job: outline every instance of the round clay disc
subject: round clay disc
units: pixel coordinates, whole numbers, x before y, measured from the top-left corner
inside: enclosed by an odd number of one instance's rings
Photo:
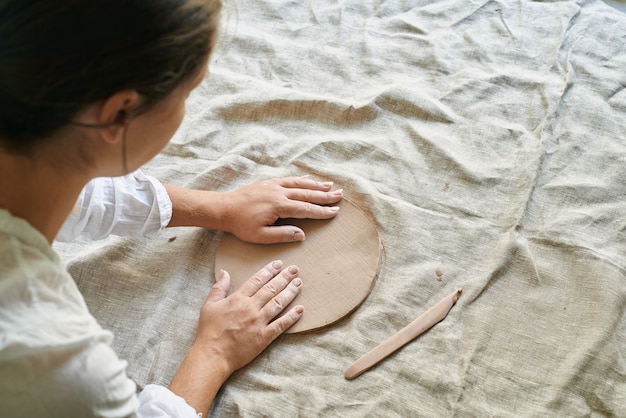
[[[295,219],[281,220],[280,224],[290,224],[299,226],[307,234],[304,242],[263,245],[246,243],[227,233],[224,234],[218,246],[215,262],[215,270],[216,278],[222,269],[228,271],[231,277],[231,292],[238,288],[249,278],[269,262],[279,259],[287,266],[293,264],[300,268],[299,276],[303,282],[302,290],[285,312],[292,306],[299,304],[304,305],[304,313],[300,320],[285,332],[294,333],[312,330],[328,325],[342,318],[358,307],[370,293],[380,268],[382,253],[381,245],[377,231],[371,219],[353,203],[345,198],[338,204],[340,211],[335,218],[328,220]]]

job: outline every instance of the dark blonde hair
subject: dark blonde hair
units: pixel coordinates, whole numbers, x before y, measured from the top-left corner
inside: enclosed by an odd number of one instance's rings
[[[0,147],[14,153],[26,153],[40,141],[70,122],[79,112],[91,104],[106,99],[120,90],[135,89],[144,99],[144,110],[154,105],[199,71],[209,54],[217,29],[221,4],[218,0],[0,0]]]

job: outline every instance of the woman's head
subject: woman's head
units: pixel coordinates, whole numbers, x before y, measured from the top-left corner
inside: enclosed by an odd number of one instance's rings
[[[27,154],[41,141],[72,121],[81,110],[122,90],[134,90],[143,98],[141,110],[149,109],[199,72],[201,66],[205,64],[217,29],[220,0],[0,0],[0,147],[15,153]]]

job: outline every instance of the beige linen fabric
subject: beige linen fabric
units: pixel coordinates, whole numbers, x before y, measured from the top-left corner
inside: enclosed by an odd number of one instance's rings
[[[178,185],[225,191],[265,178],[305,174],[334,183],[374,218],[385,252],[381,273],[369,298],[351,316],[320,332],[282,336],[254,362],[232,376],[215,399],[211,417],[265,417],[626,416],[626,16],[598,1],[543,2],[446,0],[430,1],[263,1],[228,1],[223,35],[210,64],[210,74],[188,101],[188,117],[168,148],[144,169],[149,174]],[[168,383],[193,339],[198,311],[214,279],[213,260],[221,233],[197,229],[171,229],[159,240],[116,239],[59,246],[95,317],[116,335],[113,347],[129,364],[128,373],[139,384]],[[443,322],[352,382],[343,379],[344,370],[359,356],[402,327],[459,286],[464,293]]]

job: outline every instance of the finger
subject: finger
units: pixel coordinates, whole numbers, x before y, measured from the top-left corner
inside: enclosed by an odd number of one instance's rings
[[[283,290],[267,301],[262,308],[263,317],[269,322],[282,312],[295,298],[300,293],[302,285],[302,282],[300,278],[295,278],[287,284]]]
[[[289,328],[297,322],[302,316],[304,310],[303,306],[299,305],[289,310],[286,314],[278,318],[269,324],[266,330],[267,334],[271,339],[272,341]]]
[[[326,182],[315,181],[307,176],[298,176],[296,177],[288,177],[277,179],[278,183],[282,186],[288,188],[301,188],[324,191],[330,191],[333,186],[333,182],[328,181]]]
[[[268,282],[278,274],[283,269],[283,264],[281,260],[276,260],[269,263],[260,270],[258,271],[242,285],[238,291],[242,292],[245,296],[253,296]]]
[[[319,205],[327,205],[336,203],[343,198],[343,189],[340,189],[328,192],[301,188],[295,188],[291,189],[288,189],[285,194],[289,199],[305,202],[313,203]]]
[[[283,270],[271,280],[264,285],[256,294],[255,298],[259,303],[259,307],[263,307],[272,299],[278,299],[274,302],[278,303],[282,302],[286,295],[281,295],[289,285],[292,280],[296,279],[299,272],[298,266],[291,265]]]
[[[322,206],[307,202],[292,200],[280,207],[279,218],[316,219],[329,219],[335,217],[339,211],[339,206]]]
[[[221,270],[218,279],[211,289],[207,298],[207,301],[216,302],[225,298],[227,295],[230,288],[230,276],[228,272],[224,270]]]
[[[268,226],[262,227],[258,236],[252,240],[248,239],[248,241],[261,244],[269,244],[289,242],[299,242],[305,240],[305,233],[298,227],[290,225],[282,225],[280,226]]]

